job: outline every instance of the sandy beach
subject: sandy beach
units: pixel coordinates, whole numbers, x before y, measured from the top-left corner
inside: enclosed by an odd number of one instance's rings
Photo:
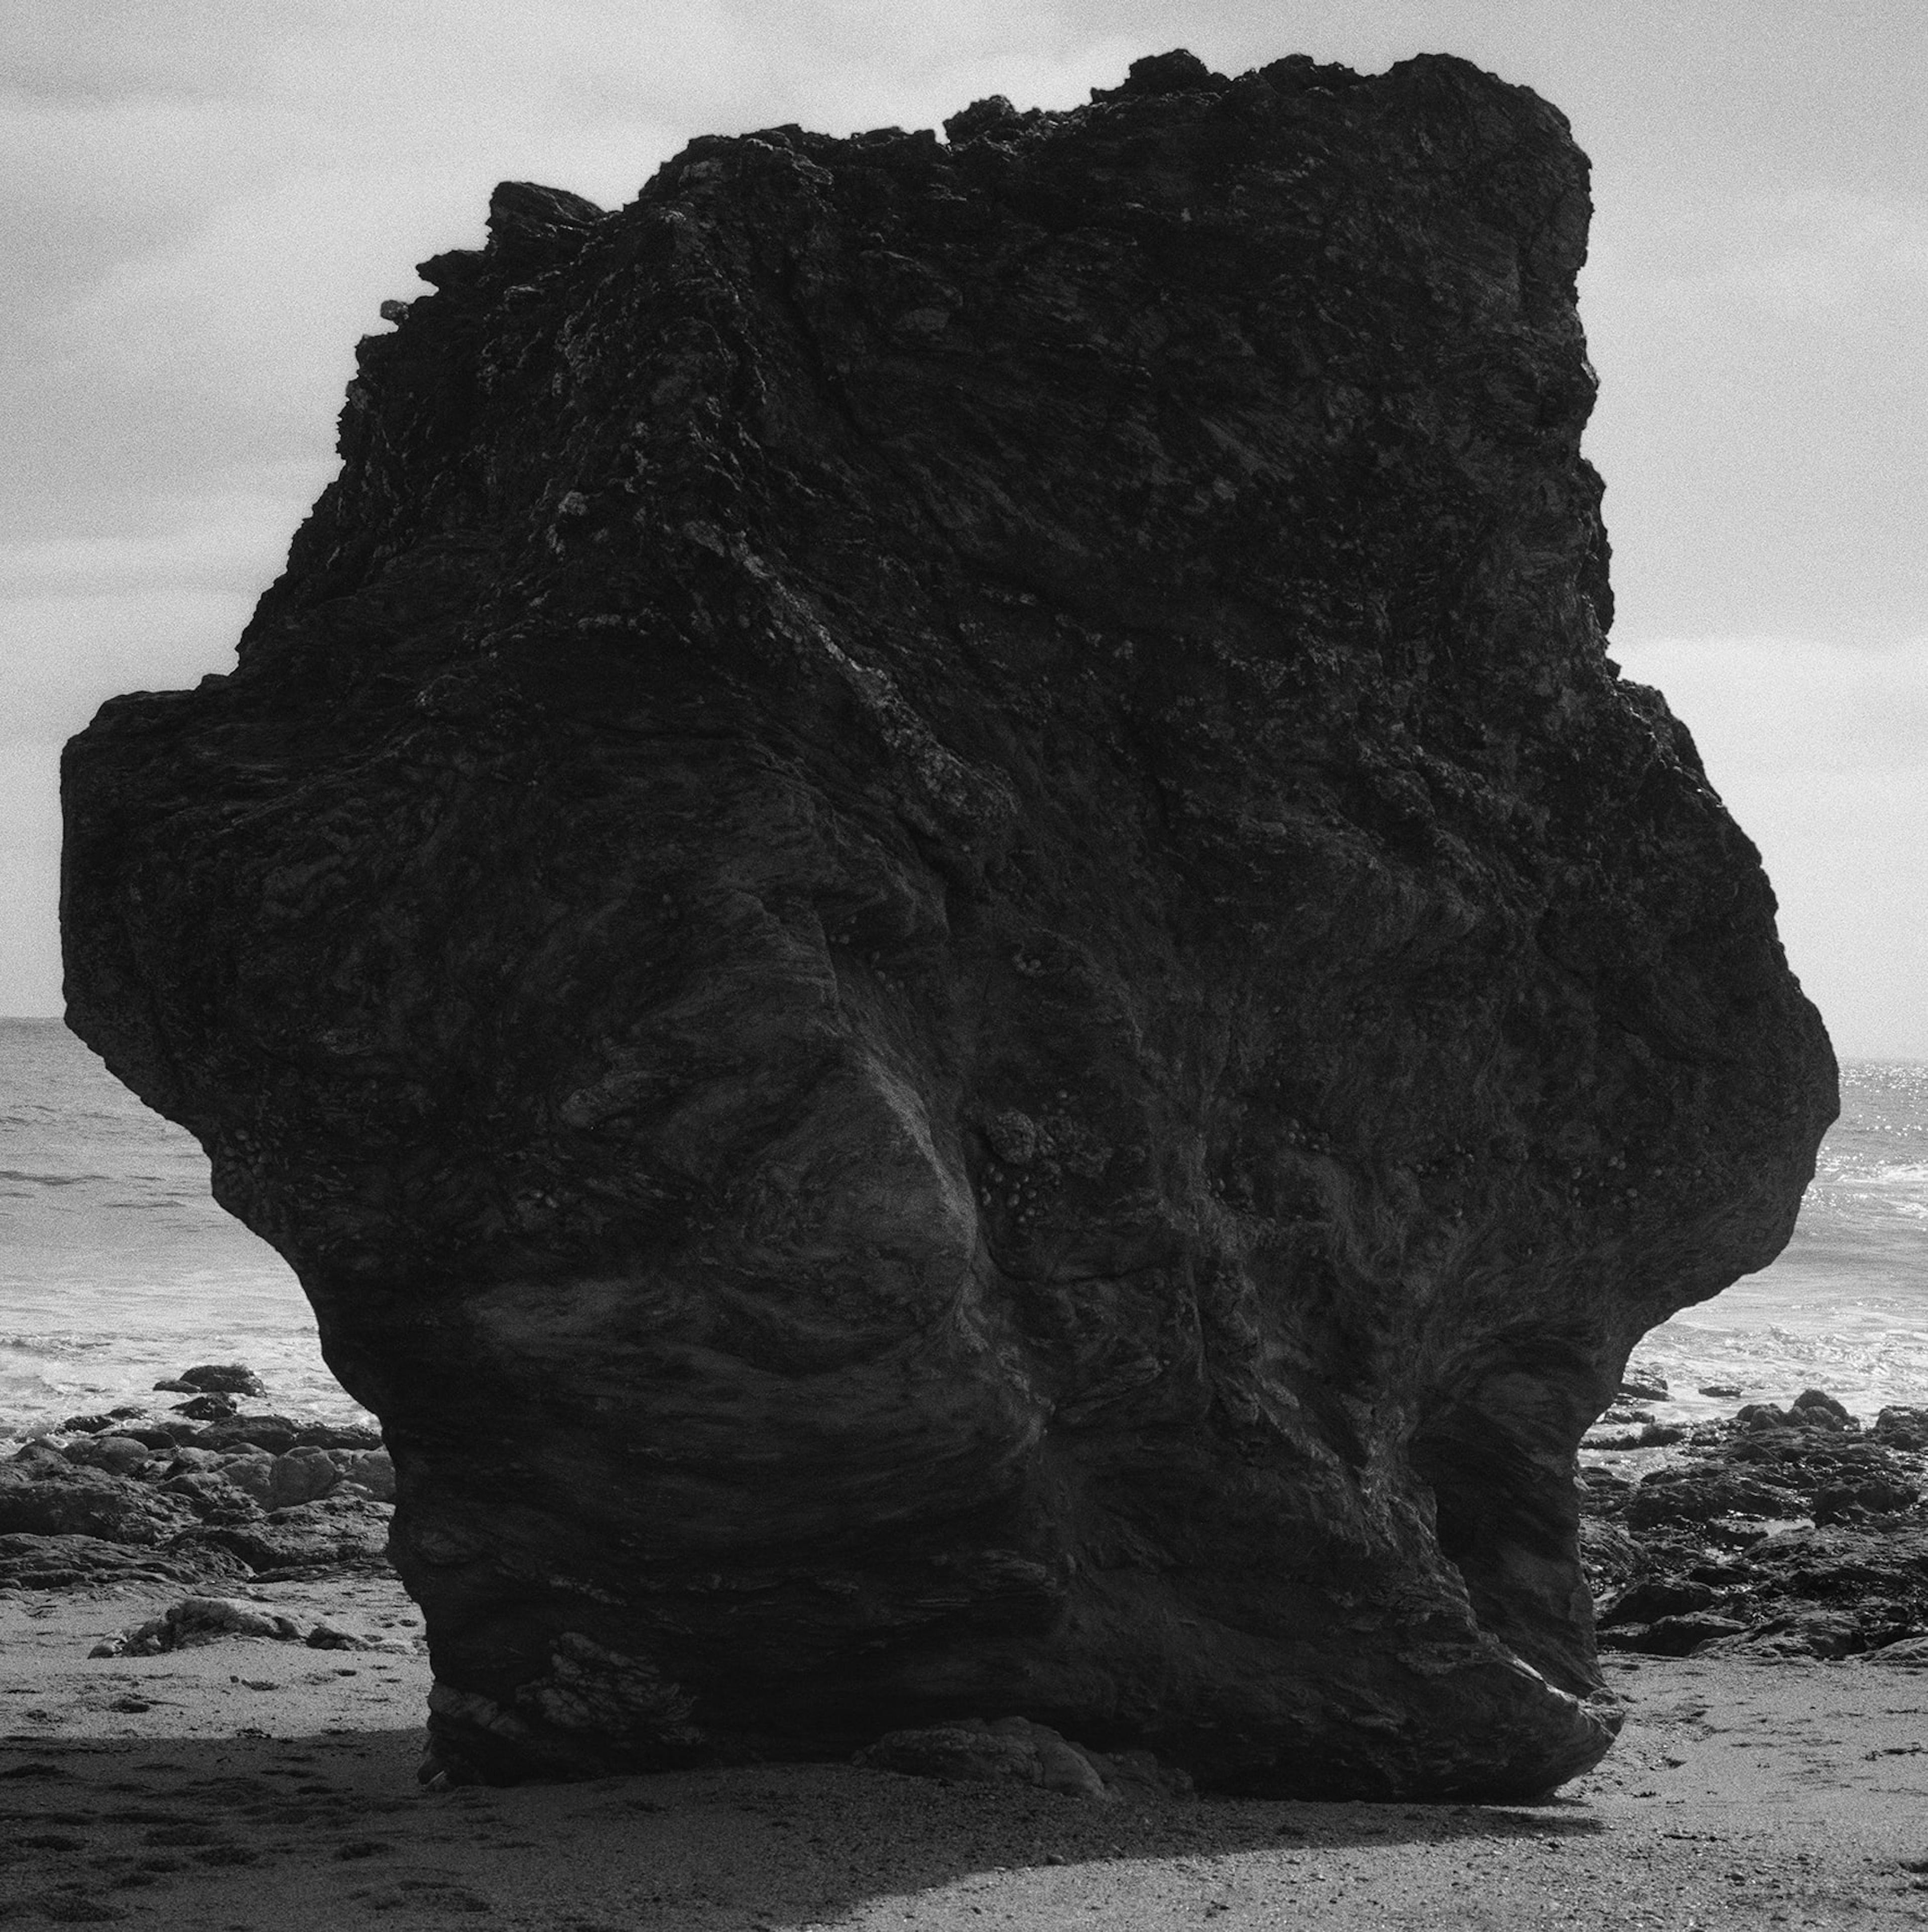
[[[1928,1922],[1928,1676],[1894,1662],[1613,1658],[1607,1670],[1630,1708],[1621,1743],[1598,1771],[1539,1807],[1434,1807],[1212,1800],[1126,1807],[987,1784],[941,1784],[838,1765],[781,1766],[505,1789],[423,1790],[415,1780],[428,1671],[413,1608],[390,1576],[258,1586],[247,1594],[305,1627],[320,1621],[388,1648],[343,1651],[242,1637],[149,1657],[89,1658],[93,1645],[179,1600],[179,1589],[8,1593],[0,1610],[0,1920],[249,1932],[332,1932],[366,1924],[401,1931],[467,1918],[555,1932],[689,1928],[715,1932],[805,1932],[805,1928],[1183,1928],[1868,1925]]]

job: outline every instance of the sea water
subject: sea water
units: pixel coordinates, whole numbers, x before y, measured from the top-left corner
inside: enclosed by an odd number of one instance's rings
[[[1807,1388],[1822,1388],[1866,1419],[1889,1403],[1928,1403],[1928,1062],[1847,1061],[1841,1066],[1841,1115],[1824,1141],[1792,1240],[1774,1263],[1652,1330],[1636,1352],[1636,1360],[1660,1372],[1689,1414],[1732,1412],[1732,1399],[1699,1399],[1696,1390],[1705,1384],[1739,1385],[1749,1400],[1785,1402]]]
[[[244,1362],[262,1377],[278,1411],[333,1420],[369,1420],[325,1367],[311,1312],[292,1273],[277,1252],[213,1202],[207,1159],[191,1135],[148,1109],[58,1021],[0,1020],[0,1442],[46,1426],[72,1414],[154,1399],[154,1382],[199,1364]]]
[[[283,1411],[349,1420],[362,1415],[322,1360],[312,1316],[292,1274],[275,1252],[212,1202],[205,1158],[192,1136],[148,1110],[57,1021],[0,1021],[0,1441],[47,1427],[69,1414],[146,1399],[155,1380],[201,1362],[242,1361],[256,1369]],[[1774,1264],[1653,1330],[1638,1350],[1636,1364],[1667,1378],[1676,1410],[1691,1414],[1731,1412],[1740,1398],[1699,1396],[1703,1384],[1739,1387],[1747,1400],[1784,1401],[1810,1386],[1823,1387],[1866,1418],[1888,1402],[1928,1402],[1928,1063],[1849,1062],[1843,1070],[1843,1116],[1827,1138],[1792,1243]]]

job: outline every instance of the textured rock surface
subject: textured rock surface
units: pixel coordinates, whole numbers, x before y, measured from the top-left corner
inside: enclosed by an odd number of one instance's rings
[[[0,1465],[0,1534],[82,1535],[127,1544],[157,1544],[194,1521],[193,1513],[183,1502],[104,1468],[75,1464],[55,1450],[35,1447]]]
[[[187,1582],[244,1574],[358,1570],[383,1565],[395,1492],[394,1464],[373,1430],[268,1414],[234,1415],[205,1428],[170,1417],[164,1426],[136,1407],[70,1418],[58,1432],[31,1441],[0,1465],[0,1586],[49,1588],[145,1575]]]
[[[244,1574],[244,1566],[226,1550],[158,1550],[151,1546],[130,1546],[81,1534],[0,1533],[0,1588],[47,1590],[91,1588],[103,1585],[160,1581],[187,1583]]]
[[[1604,1468],[1588,1469],[1582,1496],[1584,1554],[1601,1596],[1597,1610],[1600,1648],[1681,1655],[1712,1644],[1723,1654],[1771,1658],[1879,1654],[1896,1643],[1921,1642],[1928,1633],[1928,1459],[1920,1410],[1886,1408],[1869,1430],[1825,1391],[1808,1390],[1787,1408],[1750,1403],[1734,1418],[1696,1425],[1678,1459],[1630,1482]],[[1692,1628],[1699,1615],[1732,1624],[1731,1630]]]
[[[1450,58],[1363,79],[1297,58],[1229,81],[1174,54],[1074,113],[980,104],[932,136],[766,134],[694,143],[618,214],[526,185],[497,192],[487,249],[425,264],[435,289],[363,346],[342,426],[343,462],[246,632],[232,676],[112,702],[67,754],[69,1018],[123,1079],[208,1148],[219,1197],[297,1268],[339,1376],[382,1418],[400,1483],[394,1557],[427,1616],[441,1761],[490,1775],[858,1748],[888,1730],[1016,1712],[1097,1749],[1144,1748],[1222,1788],[1530,1795],[1591,1762],[1610,1740],[1576,1546],[1572,1453],[1645,1329],[1778,1250],[1835,1101],[1826,1037],[1783,964],[1768,886],[1661,699],[1613,668],[1599,481],[1578,453],[1594,388],[1573,302],[1589,210],[1585,161],[1554,110]]]

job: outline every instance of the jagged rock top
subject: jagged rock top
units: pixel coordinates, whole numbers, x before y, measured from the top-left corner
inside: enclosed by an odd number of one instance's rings
[[[650,487],[635,452],[677,423],[676,382],[704,392],[745,333],[756,337],[758,386],[727,398],[741,474],[719,511],[746,530],[787,480],[772,463],[826,404],[934,466],[917,483],[942,520],[948,479],[970,488],[972,454],[1011,463],[1001,514],[976,502],[965,513],[1014,572],[1067,537],[1084,556],[1132,556],[1133,587],[1185,602],[1183,622],[1202,630],[1228,616],[1216,538],[1249,546],[1253,515],[1280,515],[1288,461],[1373,461],[1360,434],[1432,439],[1456,419],[1488,443],[1509,427],[1576,438],[1594,392],[1572,307],[1588,213],[1585,166],[1557,110],[1455,58],[1425,56],[1370,80],[1297,56],[1228,80],[1181,51],[1136,63],[1127,83],[1076,110],[1019,112],[993,99],[948,122],[952,144],[891,128],[841,140],[788,127],[693,142],[617,214],[553,190],[505,183],[492,200],[486,250],[438,256],[420,271],[440,292],[410,304],[397,333],[367,339],[342,432],[346,474],[294,548],[285,593],[307,604],[359,584],[371,551],[535,513],[533,568],[566,562],[547,537],[559,527],[580,541],[646,509]],[[630,385],[581,389],[589,316],[646,292],[665,369],[653,397]],[[466,393],[528,412],[522,461],[423,470],[460,452]],[[1089,502],[1075,505],[1019,450],[1062,428],[1088,458]],[[1210,470],[1217,501],[1190,502],[1192,470]],[[1213,440],[1219,413],[1244,418],[1234,443]],[[398,423],[382,404],[421,384]],[[1606,621],[1604,563],[1587,578]],[[1316,472],[1297,478],[1301,491],[1340,480]],[[942,456],[929,446],[957,434],[967,447]]]

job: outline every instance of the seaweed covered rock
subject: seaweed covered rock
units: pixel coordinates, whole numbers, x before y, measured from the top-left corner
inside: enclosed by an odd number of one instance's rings
[[[124,1081],[208,1148],[217,1196],[295,1267],[336,1372],[382,1418],[398,1487],[394,1553],[431,1633],[435,1761],[454,1777],[852,1752],[887,1732],[1010,1713],[1098,1751],[1146,1750],[1217,1789],[1324,1794],[1532,1796],[1589,1764],[1612,1738],[1577,1550],[1573,1452],[1647,1328],[1767,1262],[1783,1243],[1836,1096],[1826,1036],[1783,962],[1768,882],[1662,699],[1614,667],[1600,482],[1579,452],[1594,387],[1574,303],[1589,214],[1586,164],[1555,110],[1456,60],[1425,57],[1369,79],[1296,57],[1231,80],[1173,53],[1072,112],[981,102],[933,134],[764,133],[694,142],[619,212],[524,184],[498,190],[486,247],[424,264],[433,289],[361,346],[331,484],[244,633],[233,675],[111,702],[67,753],[64,912],[70,1022]]]

